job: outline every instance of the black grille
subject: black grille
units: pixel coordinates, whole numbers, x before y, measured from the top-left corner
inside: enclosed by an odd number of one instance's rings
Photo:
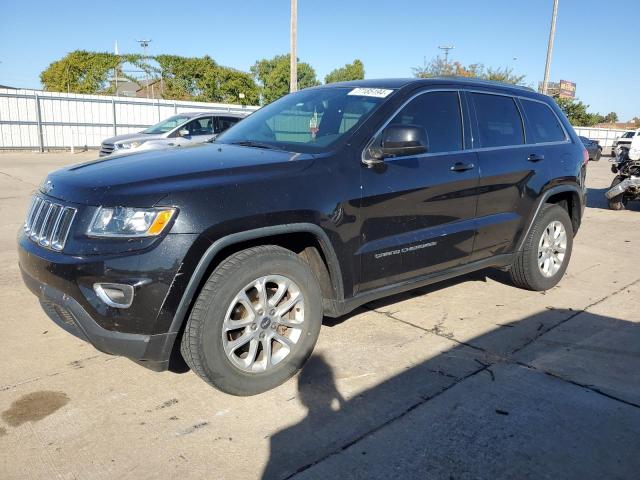
[[[58,251],[63,250],[65,244],[76,212],[75,208],[69,207],[50,201],[38,196],[35,196],[28,211],[24,226],[25,232],[31,240],[46,248]]]

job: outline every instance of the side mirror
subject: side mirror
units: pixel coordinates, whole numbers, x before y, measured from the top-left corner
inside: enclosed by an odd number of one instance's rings
[[[379,147],[374,147],[369,149],[369,155],[373,159],[366,163],[380,163],[386,158],[391,157],[417,155],[427,152],[429,147],[429,141],[427,132],[423,127],[415,125],[405,125],[393,124],[388,126],[383,132],[381,141]]]
[[[190,133],[188,129],[180,129],[178,133],[180,137],[186,137],[190,136]]]

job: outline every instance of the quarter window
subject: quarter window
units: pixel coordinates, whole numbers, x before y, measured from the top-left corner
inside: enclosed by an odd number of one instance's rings
[[[428,148],[428,153],[433,153],[463,150],[462,122],[458,92],[428,92],[417,97],[404,107],[388,125],[417,125],[423,127],[426,131],[429,143]]]
[[[481,147],[496,147],[503,146],[520,145],[524,143],[524,136],[522,124],[522,120],[517,107],[513,98],[508,96],[474,93],[471,94],[475,106]]]
[[[528,121],[529,126],[531,130],[529,133],[533,142],[539,143],[563,141],[566,140],[565,133],[556,116],[552,111],[549,106],[543,103],[521,99],[521,103]],[[590,143],[588,139],[582,137],[584,143]]]

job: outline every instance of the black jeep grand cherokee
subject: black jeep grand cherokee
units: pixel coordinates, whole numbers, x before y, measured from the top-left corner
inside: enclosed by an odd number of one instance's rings
[[[311,354],[324,316],[336,317],[374,299],[487,267],[509,268],[515,285],[537,291],[552,288],[565,273],[585,203],[586,150],[553,100],[528,89],[480,81],[450,79],[355,81],[303,90],[264,107],[220,136],[214,144],[189,149],[144,153],[72,166],[50,173],[35,196],[19,238],[20,265],[26,285],[39,297],[45,312],[63,328],[108,353],[126,356],[154,370],[166,370],[180,355],[199,376],[217,388],[234,395],[251,395],[270,389],[292,376]]]

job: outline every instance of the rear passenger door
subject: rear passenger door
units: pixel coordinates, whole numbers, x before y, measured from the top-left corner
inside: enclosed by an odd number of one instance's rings
[[[477,229],[473,252],[473,259],[478,260],[492,256],[511,252],[525,225],[533,207],[548,178],[548,163],[553,155],[549,152],[547,147],[526,136],[525,121],[519,101],[515,96],[485,92],[469,91],[467,95],[474,119],[474,146],[477,150],[480,173],[477,216]],[[546,128],[546,121],[539,128]]]
[[[361,246],[358,252],[361,265],[360,291],[370,290],[453,267],[468,261],[473,246],[476,191],[479,177],[475,153],[465,150],[464,118],[466,109],[458,91],[451,90],[425,91],[411,99],[384,125],[411,125],[425,128],[429,143],[427,153],[387,158],[380,164],[362,170],[362,199],[359,211],[361,224]],[[379,141],[384,128],[372,139],[372,145]]]

